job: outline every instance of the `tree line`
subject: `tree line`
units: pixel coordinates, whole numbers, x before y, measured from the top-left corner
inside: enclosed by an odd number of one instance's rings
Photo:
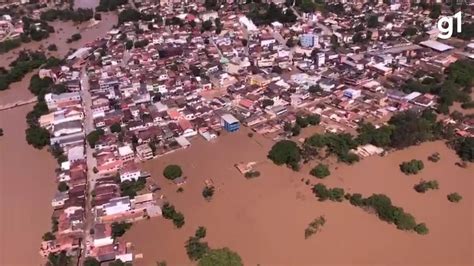
[[[374,194],[367,198],[364,198],[360,193],[348,194],[350,193],[344,194],[344,189],[340,188],[328,188],[322,184],[316,184],[313,188],[313,192],[320,201],[332,200],[331,201],[341,202],[345,200],[349,200],[350,204],[376,213],[379,219],[395,225],[399,230],[414,231],[420,234],[428,234],[428,229],[424,223],[417,223],[414,216],[404,211],[404,209],[393,205],[390,198],[383,194]]]

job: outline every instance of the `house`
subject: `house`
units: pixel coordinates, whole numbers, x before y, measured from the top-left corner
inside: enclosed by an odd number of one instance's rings
[[[53,126],[53,133],[54,137],[58,137],[64,135],[69,135],[82,132],[83,130],[82,125],[82,121],[67,121],[69,122],[64,122]]]
[[[100,223],[96,223],[94,226],[93,242],[93,246],[95,247],[99,247],[113,244],[114,240],[112,237],[112,233],[111,226],[110,224]]]
[[[221,126],[229,132],[234,132],[238,130],[239,130],[240,124],[239,120],[236,119],[233,115],[229,114],[225,114],[221,116]]]
[[[84,150],[84,146],[82,145],[78,145],[72,147],[67,150],[67,155],[68,161],[72,162],[71,163],[76,161],[85,159]]]
[[[130,161],[133,161],[134,157],[134,153],[132,149],[129,145],[127,145],[118,148],[120,158],[123,163]]]
[[[68,192],[60,192],[58,191],[55,195],[51,203],[51,206],[55,209],[59,209],[63,207],[65,203],[69,198]]]
[[[104,210],[105,215],[113,215],[127,212],[131,210],[131,207],[130,198],[127,196],[123,197],[120,197],[111,199],[109,202],[103,205],[102,206],[103,212]]]
[[[119,172],[120,174],[120,178],[121,182],[128,181],[132,181],[132,180],[136,181],[141,176],[141,172],[137,165],[134,163],[128,163],[122,167]]]
[[[44,98],[48,107],[49,110],[53,110],[63,108],[72,105],[80,104],[81,100],[81,97],[79,92],[70,92],[72,93],[68,93],[56,94],[50,93],[46,94]]]
[[[136,147],[136,149],[137,155],[139,159],[143,161],[144,160],[148,160],[153,158],[153,152],[149,145],[147,144],[143,144]]]

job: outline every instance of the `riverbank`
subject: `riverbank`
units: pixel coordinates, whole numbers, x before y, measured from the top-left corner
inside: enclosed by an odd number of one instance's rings
[[[368,158],[353,166],[339,164],[331,166],[332,175],[322,182],[330,187],[339,186],[352,193],[358,192],[368,196],[373,193],[384,193],[391,197],[393,202],[415,216],[418,221],[426,223],[430,230],[430,234],[423,236],[397,230],[394,226],[381,221],[376,217],[346,203],[318,202],[311,192],[311,187],[301,182],[301,178],[310,179],[312,184],[321,181],[308,175],[306,167],[299,172],[275,166],[265,159],[272,142],[256,134],[252,139],[244,130],[235,134],[222,136],[213,144],[196,138],[190,148],[144,164],[144,169],[152,174],[152,178],[162,185],[162,190],[170,202],[184,214],[186,223],[182,229],[175,229],[169,220],[155,219],[136,223],[124,238],[134,243],[135,251],[144,255],[144,259],[136,261],[135,265],[152,265],[159,260],[165,260],[171,265],[190,265],[183,245],[199,226],[205,226],[208,232],[206,240],[213,249],[226,246],[239,253],[246,265],[333,265],[374,264],[393,265],[402,263],[406,265],[434,264],[445,265],[473,265],[471,251],[473,247],[472,216],[472,165],[466,170],[453,165],[459,158],[439,140],[392,153],[386,157],[374,157]],[[188,180],[182,193],[176,193],[177,187],[162,178],[162,168],[172,163],[181,165]],[[232,166],[239,161],[253,161],[262,162],[257,167],[262,176],[248,181]],[[398,164],[411,158],[424,159],[426,167],[418,176],[407,176],[401,173]],[[323,214],[327,221],[322,231],[310,239],[304,240],[304,230],[311,221]],[[441,189],[423,194],[416,193],[412,187],[421,179],[438,180]],[[201,194],[205,178],[212,178],[216,186],[216,192],[211,202],[205,201]],[[450,203],[445,196],[452,192],[459,192],[465,198],[458,204]],[[425,158],[434,152],[439,152],[442,159],[437,163],[428,162]]]

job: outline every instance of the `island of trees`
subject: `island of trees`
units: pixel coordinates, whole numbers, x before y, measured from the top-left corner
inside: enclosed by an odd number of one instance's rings
[[[313,192],[320,201],[332,200],[331,201],[341,202],[347,198],[352,205],[362,208],[371,212],[375,212],[380,219],[389,223],[392,223],[396,225],[397,229],[409,231],[414,231],[420,234],[424,234],[428,233],[428,229],[424,223],[417,224],[414,217],[410,214],[405,212],[401,207],[394,206],[388,196],[381,194],[375,194],[365,199],[360,193],[351,194],[344,194],[344,189],[340,188],[328,188],[322,184],[318,184],[313,187]]]

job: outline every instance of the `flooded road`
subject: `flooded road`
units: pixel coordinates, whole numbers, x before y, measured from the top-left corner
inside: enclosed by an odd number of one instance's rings
[[[0,111],[0,127],[4,132],[4,136],[0,137],[0,265],[17,266],[25,266],[40,265],[44,262],[38,253],[42,235],[51,229],[51,219],[52,209],[50,203],[56,190],[55,175],[54,171],[57,166],[56,160],[45,150],[36,150],[25,142],[26,114],[33,108],[32,104],[4,111]],[[88,29],[85,24],[80,25],[78,30],[72,22],[53,22],[56,32],[47,39],[41,42],[32,42],[28,44],[22,44],[21,48],[0,55],[0,66],[7,66],[16,58],[16,54],[23,48],[37,50],[52,43],[58,46],[58,52],[48,53],[60,58],[64,57],[71,48],[78,48],[92,41],[108,32],[117,21],[116,14],[102,14],[103,22]],[[0,91],[0,105],[27,99],[34,97],[28,90],[29,80],[34,73],[29,73],[19,82],[11,84],[10,90]],[[81,32],[82,40],[69,44],[66,43],[66,39],[76,32]]]
[[[188,260],[184,246],[186,240],[193,235],[198,226],[205,226],[208,230],[206,240],[212,248],[229,247],[240,254],[245,265],[451,265],[473,265],[473,187],[472,164],[467,170],[456,167],[457,156],[441,142],[428,143],[381,157],[368,158],[353,166],[331,164],[332,175],[322,182],[328,185],[342,187],[351,193],[360,192],[367,196],[373,193],[385,193],[398,205],[414,215],[418,222],[425,222],[431,232],[425,236],[397,230],[395,226],[381,221],[377,217],[347,203],[318,202],[311,192],[311,186],[305,185],[300,178],[309,179],[313,185],[321,181],[308,175],[310,166],[306,166],[299,172],[293,172],[283,167],[277,167],[265,159],[271,143],[259,136],[248,138],[245,131],[233,135],[221,136],[216,143],[208,143],[200,139],[195,140],[192,147],[144,164],[145,168],[162,186],[165,196],[186,217],[183,229],[175,229],[171,221],[159,218],[136,223],[124,238],[134,244],[136,253],[143,253],[144,259],[135,261],[134,265],[154,265],[156,261],[166,260],[169,265],[194,265]],[[171,163],[180,164],[188,180],[182,193],[176,193],[177,187],[162,178],[163,167]],[[239,161],[259,161],[257,168],[263,175],[252,180],[247,180],[232,166]],[[418,176],[406,176],[399,171],[399,163],[413,158],[422,159],[425,163],[425,169]],[[305,240],[303,231],[311,221],[323,214],[327,221],[321,232]],[[441,189],[423,194],[416,193],[412,187],[421,179],[429,180],[437,179]],[[212,178],[217,189],[211,203],[204,200],[201,194],[205,178]],[[445,196],[452,192],[458,192],[465,198],[458,204],[450,203]],[[440,153],[442,159],[437,163],[428,162],[425,158],[435,151]]]

